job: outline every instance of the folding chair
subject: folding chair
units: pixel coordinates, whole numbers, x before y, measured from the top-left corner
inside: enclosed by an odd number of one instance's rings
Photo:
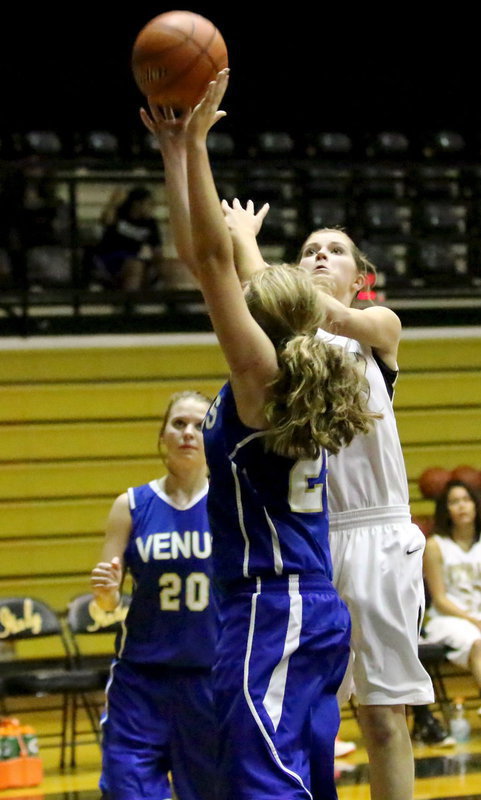
[[[68,605],[67,616],[67,627],[69,634],[69,643],[74,665],[78,668],[94,666],[103,674],[105,680],[109,673],[114,650],[112,639],[112,634],[121,634],[130,603],[130,595],[122,595],[120,604],[112,611],[105,611],[99,607],[92,593],[86,593],[72,599]],[[92,636],[98,636],[102,634],[111,634],[100,652],[97,643],[94,647],[88,647],[87,642]]]
[[[366,151],[368,156],[377,159],[400,159],[405,161],[409,158],[410,143],[407,137],[404,133],[397,131],[383,131],[374,135],[369,142]]]
[[[308,151],[308,155],[313,155],[319,157],[331,159],[345,159],[350,157],[353,147],[353,142],[348,134],[341,132],[320,132],[313,137],[311,146]]]
[[[121,634],[123,629],[122,624],[127,614],[130,601],[130,596],[124,594],[118,607],[112,611],[105,611],[98,606],[93,595],[89,593],[74,597],[68,605],[66,622],[68,637],[68,644],[72,660],[72,665],[75,670],[91,670],[98,675],[101,690],[105,688],[110,672],[114,649],[112,638],[112,634]],[[103,706],[103,697],[100,704],[93,698],[85,697],[84,701],[89,705],[89,716],[95,728],[96,736],[100,742],[100,710]],[[93,636],[97,636],[102,634],[108,635],[100,653],[98,647],[92,648],[84,644]],[[76,709],[75,705],[73,709],[75,715]],[[75,762],[75,753],[72,754]]]
[[[344,227],[348,219],[346,203],[335,200],[312,198],[308,205],[308,217],[310,221],[310,229],[332,228]]]
[[[367,201],[361,209],[361,216],[366,232],[366,239],[371,235],[392,236],[397,237],[410,235],[411,229],[411,209],[409,204],[390,200],[383,200],[380,199]]]
[[[99,742],[98,726],[85,693],[103,689],[102,676],[98,669],[78,668],[73,665],[67,640],[61,620],[52,608],[42,601],[29,597],[0,598],[0,640],[15,642],[22,640],[40,640],[48,637],[61,643],[63,654],[60,658],[38,657],[17,659],[0,664],[1,691],[4,708],[8,698],[22,696],[61,695],[63,699],[62,706],[62,721],[60,759],[60,767],[64,768],[67,746],[71,751],[71,765],[75,765],[76,723],[76,712],[79,696],[85,709],[93,731]]]
[[[433,684],[435,694],[435,698],[439,705],[444,718],[447,725],[449,725],[449,700],[441,669],[442,664],[446,661],[446,655],[448,648],[443,645],[433,644],[425,644],[419,643],[418,650],[419,659],[430,676]]]
[[[418,224],[420,233],[428,236],[437,235],[449,237],[463,235],[466,233],[468,213],[468,208],[466,204],[461,202],[454,203],[447,201],[427,202],[421,203],[418,216]]]
[[[468,266],[468,244],[464,241],[440,241],[430,239],[417,243],[415,250],[416,273],[422,276],[429,285],[436,286],[455,287],[461,285],[469,285],[470,277]]]
[[[466,141],[461,133],[453,131],[443,130],[434,133],[428,140],[424,149],[424,155],[434,160],[459,159],[466,155]]]

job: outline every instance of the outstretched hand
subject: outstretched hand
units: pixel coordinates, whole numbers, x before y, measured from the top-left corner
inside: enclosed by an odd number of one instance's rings
[[[236,197],[231,206],[226,200],[222,200],[222,207],[227,225],[233,236],[246,232],[257,236],[262,226],[264,220],[270,208],[266,202],[256,214],[254,210],[254,204],[252,200],[248,200],[245,209]]]
[[[229,69],[225,68],[217,74],[216,79],[209,83],[206,93],[200,102],[194,109],[186,127],[189,135],[205,139],[210,128],[220,119],[226,115],[226,112],[219,110],[219,106],[223,98],[228,85],[229,75]]]
[[[180,115],[176,116],[172,107],[161,107],[149,101],[150,116],[144,108],[140,108],[140,116],[143,123],[147,129],[158,141],[161,152],[164,153],[170,148],[181,147],[185,147],[185,136],[186,128],[192,113],[190,109],[183,111]]]

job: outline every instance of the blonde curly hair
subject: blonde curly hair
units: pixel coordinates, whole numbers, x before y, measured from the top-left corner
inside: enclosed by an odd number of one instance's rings
[[[355,435],[369,432],[375,418],[381,416],[367,410],[369,387],[367,380],[359,371],[353,358],[341,348],[322,341],[316,335],[326,316],[322,294],[317,291],[309,274],[297,267],[282,265],[254,273],[246,291],[246,299],[250,312],[270,338],[276,348],[279,370],[269,387],[265,413],[269,427],[266,433],[266,447],[281,455],[293,458],[317,458],[323,447],[333,454],[351,442]]]

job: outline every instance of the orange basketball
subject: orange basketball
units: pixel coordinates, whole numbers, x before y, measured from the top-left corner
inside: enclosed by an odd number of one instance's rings
[[[481,472],[475,468],[469,465],[462,465],[456,467],[452,472],[452,478],[463,482],[475,489],[481,489]]]
[[[153,18],[139,33],[133,47],[132,60],[132,67],[135,80],[142,93],[148,97],[149,101],[161,106],[168,106],[181,110],[195,106],[206,91],[208,83],[214,79],[218,72],[228,66],[227,49],[222,36],[212,22],[197,14],[186,11],[170,11]]]
[[[447,482],[451,479],[451,472],[446,469],[439,467],[431,467],[424,471],[419,478],[418,485],[424,497],[432,499],[436,499],[441,494],[445,487]]]

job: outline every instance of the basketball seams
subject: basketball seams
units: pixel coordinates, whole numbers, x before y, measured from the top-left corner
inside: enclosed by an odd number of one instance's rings
[[[163,88],[168,89],[173,83],[177,83],[181,79],[185,77],[199,62],[203,55],[207,57],[215,71],[219,71],[216,64],[210,55],[208,51],[212,44],[218,32],[214,25],[211,38],[205,45],[201,45],[196,39],[191,38],[195,30],[195,24],[191,33],[188,39],[187,38],[183,44],[188,42],[195,45],[199,52],[198,52],[184,69],[176,73],[171,79],[163,84]]]
[[[227,55],[221,34],[213,23],[200,16],[200,21],[209,25],[206,31],[204,24],[198,25],[194,15],[194,19],[188,20],[190,26],[179,27],[174,23],[163,21],[156,32],[151,32],[150,38],[146,33],[144,42],[140,33],[133,54],[132,64],[137,82],[143,93],[155,100],[156,95],[174,93],[176,84],[189,83],[188,76],[193,73],[190,82],[192,98],[196,93],[195,69],[198,71],[199,96],[195,101],[199,100],[204,86],[227,64]],[[158,32],[159,37],[176,37],[177,41],[158,49],[155,44],[155,37]],[[179,71],[178,66],[184,60],[183,48],[187,49],[184,56],[188,61]],[[159,59],[156,76],[152,71],[157,68],[153,60]],[[162,70],[162,57],[165,61],[163,68],[166,74],[159,74]],[[166,103],[174,103],[169,99]],[[181,102],[185,102],[183,97]]]

